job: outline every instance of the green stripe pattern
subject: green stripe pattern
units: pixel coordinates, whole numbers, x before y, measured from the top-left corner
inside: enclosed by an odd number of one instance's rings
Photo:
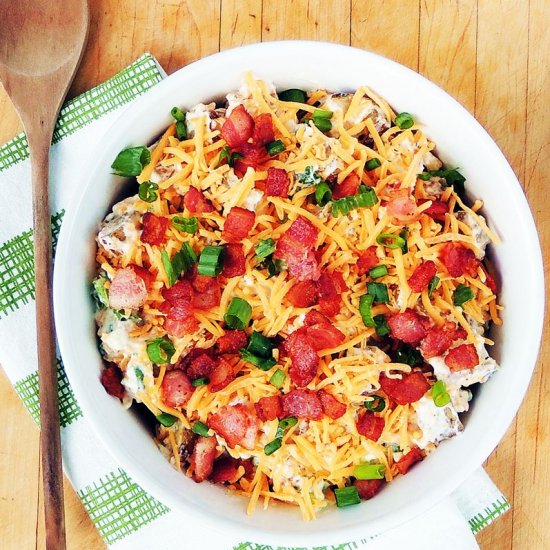
[[[149,54],[145,54],[132,64],[107,81],[69,101],[62,108],[54,130],[52,143],[55,143],[108,113],[126,104],[140,95],[162,80],[162,75],[153,57]],[[0,171],[28,158],[28,144],[24,134],[20,134],[0,149]]]
[[[24,304],[35,298],[33,237],[33,230],[29,229],[0,245],[0,318]],[[55,251],[62,218],[66,211],[62,210],[51,217],[51,224],[53,253]]]
[[[501,515],[508,511],[512,507],[505,497],[501,497],[489,507],[487,507],[481,512],[469,520],[470,528],[475,535],[486,527]]]
[[[86,487],[78,493],[88,513],[107,543],[111,544],[138,530],[158,517],[169,512],[168,508],[146,493],[140,486],[133,482],[123,470],[118,469],[92,485]],[[163,533],[159,533],[160,541]]]
[[[62,427],[65,427],[84,415],[75,397],[64,370],[61,359],[57,359],[57,375],[60,423]],[[14,387],[20,397],[36,423],[40,425],[40,413],[39,390],[38,372],[34,372],[16,383]]]
[[[276,547],[265,545],[260,545],[253,543],[241,543],[232,550],[355,550],[360,547],[355,542],[347,543],[335,546],[312,547]],[[361,541],[362,543],[367,541]]]

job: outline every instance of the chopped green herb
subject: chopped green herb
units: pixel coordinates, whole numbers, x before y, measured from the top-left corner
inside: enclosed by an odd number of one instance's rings
[[[109,306],[109,302],[108,291],[105,286],[106,278],[100,275],[93,282],[93,286],[92,295],[95,301],[97,309],[102,309]]]
[[[462,306],[466,302],[473,298],[474,292],[467,286],[463,284],[459,284],[456,288],[453,294],[453,304],[456,306]]]
[[[438,380],[432,387],[431,393],[434,404],[438,407],[443,407],[449,403],[451,399],[445,384],[443,380]]]
[[[375,325],[375,330],[377,335],[382,337],[383,336],[387,336],[390,332],[390,328],[387,321],[385,314],[380,314],[373,317]]]
[[[406,112],[402,112],[397,115],[395,119],[395,123],[399,128],[403,130],[411,128],[414,124],[414,120],[411,114],[410,114]]]
[[[276,438],[264,446],[264,454],[266,455],[270,455],[272,454],[280,448],[282,444],[282,438]]]
[[[261,333],[257,331],[253,331],[250,337],[248,345],[246,349],[251,353],[260,357],[267,358],[272,357],[273,350],[276,348],[276,344],[269,338],[265,336]]]
[[[260,261],[264,260],[266,258],[270,255],[274,253],[276,247],[275,242],[272,238],[267,238],[269,239],[261,240],[255,247],[256,259]]]
[[[171,115],[175,120],[176,121],[181,121],[185,120],[185,113],[178,107],[176,106],[171,109]]]
[[[119,153],[111,166],[112,171],[113,174],[124,177],[138,176],[146,165],[150,164],[151,156],[149,149],[144,146],[126,148]]]
[[[146,202],[151,203],[155,201],[158,197],[157,189],[158,191],[158,184],[150,181],[144,181],[139,185],[138,190],[138,195],[140,199]]]
[[[209,437],[209,427],[201,421],[198,421],[192,426],[191,430],[196,434],[205,437]]]
[[[388,269],[386,265],[379,265],[370,269],[369,272],[370,277],[374,279],[382,277],[387,275],[388,273]]]
[[[241,298],[236,297],[231,300],[224,316],[224,320],[227,326],[231,329],[238,329],[242,330],[247,327],[251,317],[252,312],[252,308],[248,302]]]
[[[235,151],[231,153],[229,146],[224,146],[220,152],[218,162],[219,167],[223,161],[226,160],[229,166],[233,168],[235,160],[236,160],[244,157],[241,153]]]
[[[403,241],[401,248],[403,254],[406,254],[408,251],[407,236],[408,238],[408,227],[406,227],[400,232],[399,236]]]
[[[318,174],[314,166],[309,164],[304,170],[304,172],[296,174],[297,181],[303,186],[305,187],[314,185],[318,185],[322,182],[322,178]]]
[[[437,287],[440,281],[440,280],[438,276],[434,276],[430,282],[428,286],[428,295],[430,298]]]
[[[185,119],[177,121],[176,122],[176,134],[178,139],[181,140],[187,139],[188,135],[188,132],[186,123]]]
[[[142,383],[143,383],[144,378],[144,374],[142,370],[139,368],[135,368],[135,370],[134,370],[136,378]]]
[[[349,487],[337,488],[334,491],[336,501],[336,505],[340,508],[358,504],[361,502],[356,486],[347,486]]]
[[[274,141],[266,144],[266,149],[269,155],[272,156],[276,155],[284,151],[285,151],[285,147],[282,141],[280,140],[276,140]]]
[[[279,259],[270,259],[267,261],[267,265],[269,276],[268,278],[270,278],[277,275],[287,267],[284,261]]]
[[[305,91],[298,89],[289,89],[282,91],[277,94],[280,101],[287,101],[301,103],[307,103],[307,94]]]
[[[420,353],[412,347],[402,343],[400,344],[395,353],[395,362],[400,363],[407,364],[412,367],[422,362],[422,357]]]
[[[280,369],[277,369],[273,374],[270,379],[269,382],[275,387],[279,389],[282,387],[286,378],[286,373]]]
[[[364,402],[364,405],[367,410],[378,413],[383,411],[386,407],[386,400],[382,397],[376,394],[369,396],[373,399]]]
[[[371,282],[367,282],[367,288],[368,294],[372,295],[375,303],[389,303],[389,297],[388,292],[387,285],[383,283]]]
[[[200,254],[198,266],[198,272],[200,275],[204,275],[212,277],[219,275],[223,268],[224,250],[225,250],[223,246],[216,245],[216,246],[209,245],[204,248]]]
[[[241,358],[246,361],[256,366],[261,370],[266,371],[270,370],[277,362],[274,358],[270,358],[260,357],[252,353],[246,349],[240,349],[239,352]]]
[[[315,200],[318,205],[322,207],[326,205],[332,198],[332,190],[326,182],[321,182],[317,187],[315,193]]]
[[[363,480],[384,479],[385,471],[385,465],[377,463],[379,464],[362,464],[355,466],[353,475],[356,479]]]
[[[401,248],[406,245],[406,241],[400,236],[395,234],[389,233],[381,233],[376,239],[377,243],[390,249],[394,249]]]
[[[345,215],[354,209],[360,208],[371,207],[378,203],[379,201],[374,189],[365,185],[361,185],[358,189],[359,193],[355,195],[349,196],[339,199],[333,201],[332,206],[332,212],[333,216]]]
[[[374,300],[374,296],[370,294],[365,294],[360,297],[359,304],[359,311],[363,321],[364,325],[368,327],[375,327],[375,322],[372,316],[371,308]]]
[[[198,387],[209,384],[209,378],[207,377],[201,377],[196,379],[191,382],[192,386],[197,387]]]
[[[188,271],[197,260],[196,256],[189,243],[184,243],[179,251],[170,260],[170,258],[166,250],[161,250],[161,258],[169,282],[169,286],[173,286],[183,272]]]
[[[445,179],[447,186],[453,187],[458,194],[461,195],[465,193],[465,177],[458,171],[457,167],[452,169],[428,170],[416,176],[423,181],[427,181],[434,177],[440,177]]]

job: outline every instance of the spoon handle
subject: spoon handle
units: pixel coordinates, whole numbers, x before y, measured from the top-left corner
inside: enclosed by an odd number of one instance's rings
[[[26,134],[33,137],[29,139],[32,174],[34,233],[34,247],[36,302],[36,320],[39,380],[41,431],[41,455],[43,478],[46,533],[46,550],[62,550],[66,548],[61,447],[59,420],[58,391],[55,346],[55,334],[52,305],[52,247],[48,181],[49,169],[49,152],[53,128],[48,128],[49,122],[42,121]]]

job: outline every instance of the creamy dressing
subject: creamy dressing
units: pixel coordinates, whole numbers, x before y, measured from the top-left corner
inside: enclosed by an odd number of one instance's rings
[[[412,404],[416,414],[415,419],[418,426],[422,433],[421,438],[412,437],[411,441],[421,449],[425,448],[430,444],[436,445],[441,441],[455,436],[463,430],[463,426],[458,417],[457,412],[451,403],[443,407],[437,407],[434,403],[431,397],[424,396],[418,401]]]
[[[481,225],[477,221],[470,213],[465,212],[461,220],[470,227],[472,231],[472,238],[473,238],[475,247],[477,248],[476,257],[481,260],[485,257],[485,251],[487,246],[490,242],[490,239],[483,229]],[[484,220],[482,216],[479,217]]]
[[[194,137],[196,129],[201,125],[205,126],[209,129],[210,125],[212,112],[215,110],[216,106],[214,102],[207,104],[199,103],[186,113],[186,121],[188,136],[190,137]]]
[[[260,190],[256,189],[252,189],[245,198],[242,203],[242,207],[255,212],[259,203],[263,199],[264,193]]]
[[[96,239],[99,246],[105,251],[117,256],[126,254],[140,237],[141,231],[137,227],[141,217],[140,213],[136,211],[135,206],[138,197],[134,196],[126,199],[116,204],[113,208],[113,212],[107,216],[100,226]]]

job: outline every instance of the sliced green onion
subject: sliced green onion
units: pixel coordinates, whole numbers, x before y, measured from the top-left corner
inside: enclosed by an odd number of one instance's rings
[[[171,222],[172,226],[179,231],[192,234],[198,232],[198,219],[195,217],[186,218],[183,216],[177,215],[172,217]]]
[[[297,417],[291,416],[290,417],[286,417],[280,420],[279,423],[277,430],[277,433],[281,432],[281,437],[287,430],[296,425],[298,421]]]
[[[181,121],[185,120],[185,113],[178,107],[176,106],[171,109],[171,116],[177,121]]]
[[[315,193],[315,197],[316,203],[320,206],[325,206],[332,198],[332,190],[326,182],[321,182],[317,187]]]
[[[277,369],[273,374],[270,379],[269,381],[274,387],[278,388],[278,389],[282,387],[286,378],[286,373],[280,369]]]
[[[411,114],[410,114],[406,112],[402,112],[397,115],[395,119],[395,123],[399,128],[403,130],[411,128],[414,124],[414,120]]]
[[[315,109],[313,113],[313,118],[330,119],[333,117],[333,112],[328,110],[320,109]]]
[[[144,378],[144,374],[142,370],[139,368],[135,368],[135,375],[138,380],[143,383]]]
[[[111,166],[112,171],[113,174],[124,177],[138,176],[146,165],[150,164],[151,156],[149,149],[144,146],[126,148],[118,154]]]
[[[334,492],[336,499],[336,505],[340,508],[358,504],[361,502],[356,486],[347,486],[349,487],[338,488],[334,490]]]
[[[209,427],[201,421],[198,421],[192,426],[191,430],[196,434],[205,437],[209,437]]]
[[[378,336],[387,336],[390,332],[390,328],[385,315],[384,314],[380,314],[373,317],[375,325],[375,331]]]
[[[407,242],[408,232],[409,231],[407,227],[405,227],[400,233],[399,235],[402,240],[403,238],[403,243],[401,247],[402,253],[405,254],[408,252],[408,246]]]
[[[274,141],[266,144],[266,148],[269,155],[272,156],[276,155],[284,151],[285,151],[285,147],[282,141],[280,140],[276,140]]]
[[[277,94],[280,101],[288,101],[300,103],[307,103],[307,94],[305,91],[298,89],[289,89],[282,91]]]
[[[415,349],[405,344],[400,344],[395,353],[395,362],[400,363],[406,364],[412,367],[422,362],[422,357],[420,353]]]
[[[188,135],[187,127],[185,119],[184,120],[178,121],[176,123],[176,134],[178,139],[181,140],[187,139]]]
[[[379,200],[373,188],[363,185],[359,187],[359,193],[355,195],[349,196],[339,199],[333,201],[332,210],[333,216],[338,216],[341,214],[346,215],[350,210],[358,208],[371,207],[378,203]]]
[[[207,385],[209,382],[209,378],[207,377],[201,377],[192,381],[191,383],[193,387],[199,387],[205,385]]]
[[[272,454],[280,448],[282,444],[282,437],[281,439],[280,437],[273,440],[264,446],[264,454],[266,455],[270,455]]]
[[[167,277],[170,287],[175,283],[176,279],[170,258],[166,250],[161,250],[161,258]]]
[[[331,130],[332,128],[332,124],[329,118],[321,117],[313,117],[312,119],[315,126],[322,132],[327,132]]]
[[[374,279],[382,277],[387,275],[388,273],[388,269],[386,265],[379,265],[375,267],[374,267],[369,270],[369,273],[370,277]]]
[[[453,304],[456,306],[462,306],[466,302],[473,298],[474,292],[467,286],[463,284],[459,284],[456,288],[453,294]]]
[[[261,333],[256,331],[253,331],[250,337],[248,347],[247,345],[247,350],[251,353],[260,357],[267,358],[272,357],[273,350],[276,346],[271,339],[268,338]]]
[[[218,275],[223,270],[223,265],[224,247],[218,245],[214,246],[208,245],[202,251],[199,259],[198,268],[198,272],[199,274],[213,277]]]
[[[465,177],[458,171],[458,167],[453,169],[429,170],[416,176],[423,181],[427,181],[434,177],[440,177],[445,179],[447,186],[452,186],[459,195],[464,194],[465,190]]]
[[[364,405],[367,410],[378,413],[383,411],[386,407],[386,400],[382,397],[376,394],[368,397],[372,397],[372,401],[364,401]]]
[[[365,165],[365,169],[368,171],[371,171],[381,166],[381,161],[377,158],[372,158],[367,161]]]
[[[392,249],[402,248],[406,243],[406,242],[401,236],[390,233],[381,233],[376,239],[377,243],[387,248]]]
[[[161,338],[157,338],[148,342],[146,349],[149,359],[152,363],[161,364],[169,363],[171,358],[175,352],[175,348],[170,339],[166,337]]]
[[[385,470],[385,466],[382,464],[361,464],[356,466],[355,465],[353,476],[357,479],[361,480],[384,479]]]
[[[372,295],[375,303],[389,303],[389,297],[387,287],[387,285],[383,283],[371,282],[367,282],[367,288],[368,294]]]
[[[144,181],[139,185],[138,190],[138,195],[140,199],[144,201],[149,203],[154,202],[158,197],[158,193],[155,191],[158,190],[158,184],[150,181]]]
[[[375,323],[372,316],[371,310],[374,299],[374,296],[370,294],[365,294],[360,297],[359,304],[359,311],[363,321],[364,325],[368,327],[374,327]]]
[[[286,265],[283,260],[277,259],[271,259],[267,262],[267,266],[269,275],[268,279],[279,274],[279,273],[285,269],[286,269]]]
[[[166,427],[170,427],[175,424],[175,423],[178,419],[174,416],[170,414],[166,413],[162,413],[156,417],[157,421],[161,424]]]
[[[231,152],[229,146],[224,146],[220,152],[218,160],[218,167],[225,159],[229,166],[233,167],[235,160],[238,159],[243,158],[243,155],[237,151]]]
[[[267,371],[271,369],[277,362],[274,358],[270,357],[271,358],[260,357],[252,353],[246,349],[240,349],[239,353],[242,359],[254,365],[258,368],[263,371]]]
[[[434,276],[430,282],[428,286],[428,295],[430,298],[437,287],[440,281],[440,280],[438,276]]]
[[[186,272],[198,261],[195,253],[187,241],[182,246],[180,250],[173,256],[171,262],[173,273],[174,281],[169,284],[173,285],[177,279],[181,276],[181,274]]]
[[[432,392],[432,397],[434,404],[438,407],[443,407],[449,403],[451,399],[449,394],[447,391],[444,381],[438,380],[432,387],[431,394]]]
[[[267,238],[269,239],[261,240],[255,247],[256,259],[260,261],[264,260],[267,256],[272,255],[275,250],[276,246],[275,241],[271,238]]]
[[[93,280],[93,290],[92,294],[95,300],[98,310],[109,306],[109,302],[108,291],[105,285],[106,279],[101,275]]]
[[[231,301],[224,316],[224,320],[229,329],[238,329],[243,330],[248,326],[252,313],[252,308],[248,302],[238,297],[234,297]]]

